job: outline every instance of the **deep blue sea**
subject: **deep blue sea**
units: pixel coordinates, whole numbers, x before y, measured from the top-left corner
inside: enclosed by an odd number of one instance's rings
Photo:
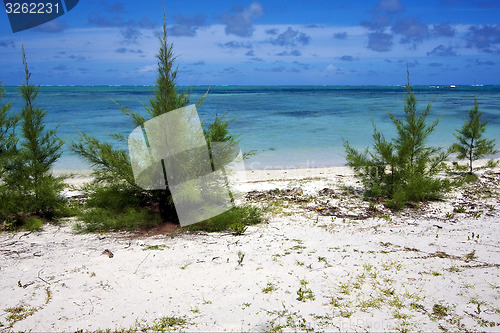
[[[403,111],[405,89],[398,86],[216,86],[210,88],[204,104],[198,111],[201,119],[207,122],[212,121],[217,113],[226,114],[231,118],[236,117],[231,126],[231,132],[240,134],[242,149],[246,151],[255,150],[257,154],[245,162],[247,169],[318,167],[343,165],[345,161],[342,138],[355,147],[366,148],[372,144],[373,122],[390,139],[394,134],[394,127],[388,116],[388,112],[401,116]],[[68,143],[79,136],[79,131],[111,141],[108,134],[117,132],[127,136],[135,127],[127,116],[123,115],[114,101],[135,111],[144,112],[144,104],[149,104],[153,87],[138,86],[41,86],[35,104],[47,110],[46,121],[47,129],[59,125],[58,134]],[[418,86],[414,88],[420,111],[429,103],[433,104],[429,121],[439,119],[439,124],[429,140],[430,145],[447,147],[455,141],[454,131],[462,126],[476,95],[485,120],[489,121],[485,136],[497,139],[497,148],[500,148],[500,86],[471,86],[430,88]],[[63,155],[55,165],[55,169],[89,169],[88,165],[72,153],[66,143]],[[0,105],[13,101],[12,111],[19,111],[23,105],[17,87],[9,86]],[[207,91],[208,87],[194,87],[190,96],[193,103]]]

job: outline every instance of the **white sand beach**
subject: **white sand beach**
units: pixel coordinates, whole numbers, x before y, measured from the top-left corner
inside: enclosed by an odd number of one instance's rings
[[[125,233],[74,234],[71,219],[60,225],[45,225],[40,232],[0,233],[0,329],[7,331],[82,331],[135,329],[227,332],[254,331],[321,331],[330,332],[363,331],[500,331],[500,168],[478,171],[479,180],[449,194],[445,201],[425,203],[416,208],[408,208],[399,213],[392,213],[381,204],[371,206],[358,195],[360,185],[347,167],[303,170],[256,170],[247,172],[247,180],[239,186],[246,194],[246,201],[268,208],[265,223],[249,227],[243,235],[237,236],[230,233],[194,233],[180,232],[153,235]]]

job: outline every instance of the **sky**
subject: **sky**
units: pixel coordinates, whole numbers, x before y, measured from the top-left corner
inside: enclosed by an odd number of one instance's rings
[[[231,1],[227,0],[164,0],[169,40],[178,59],[178,85],[398,85],[406,83],[406,64],[408,64],[413,84],[444,85],[500,84],[500,0],[286,0]],[[72,10],[54,20],[29,30],[13,33],[6,12],[0,11],[0,81],[5,85],[20,85],[24,77],[20,46],[24,44],[33,83],[44,85],[151,85],[155,83],[156,55],[159,45],[158,38],[163,18],[163,0],[138,1],[82,0]]]

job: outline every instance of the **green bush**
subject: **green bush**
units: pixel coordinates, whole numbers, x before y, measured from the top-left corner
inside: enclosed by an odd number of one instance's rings
[[[155,214],[145,209],[128,207],[120,213],[117,213],[104,208],[92,208],[84,211],[78,218],[82,221],[76,225],[76,230],[82,232],[96,232],[119,231],[129,231],[143,229],[148,229],[158,225],[160,219],[158,214]]]
[[[404,109],[405,116],[401,119],[389,113],[390,118],[396,127],[397,136],[390,141],[386,140],[382,133],[374,126],[373,143],[373,151],[367,150],[363,154],[351,147],[348,142],[344,140],[344,145],[347,155],[347,165],[353,168],[357,177],[361,179],[365,187],[365,194],[370,197],[387,199],[386,206],[395,209],[401,209],[409,201],[415,202],[438,199],[449,186],[449,182],[436,177],[437,173],[443,169],[448,154],[439,148],[427,147],[426,141],[437,125],[438,121],[427,124],[426,119],[430,112],[430,103],[421,113],[417,113],[417,104],[409,78],[409,73]]]
[[[191,225],[185,227],[186,230],[195,231],[220,232],[225,231],[230,231],[235,224],[239,224],[240,227],[237,229],[241,231],[241,226],[247,227],[246,226],[254,225],[262,222],[262,213],[259,208],[248,205],[237,206],[221,214],[202,222]]]

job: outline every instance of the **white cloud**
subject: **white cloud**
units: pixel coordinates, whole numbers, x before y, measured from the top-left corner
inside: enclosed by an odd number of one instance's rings
[[[157,67],[156,65],[149,65],[141,67],[136,70],[137,73],[143,73],[152,72],[156,71]]]

